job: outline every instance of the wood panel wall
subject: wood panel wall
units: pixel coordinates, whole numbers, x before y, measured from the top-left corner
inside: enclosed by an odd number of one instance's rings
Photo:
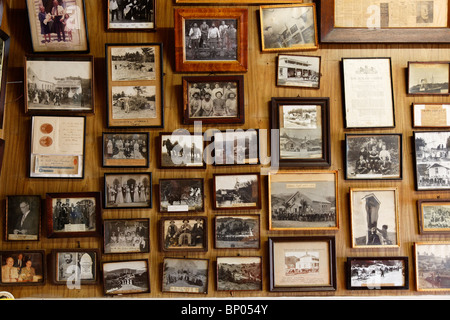
[[[262,187],[263,205],[260,211],[262,230],[260,250],[214,250],[212,225],[214,216],[221,212],[211,210],[211,187],[209,182],[214,173],[259,172],[260,166],[242,167],[209,167],[205,170],[158,170],[156,158],[156,148],[152,147],[150,170],[153,174],[153,184],[157,185],[159,178],[177,178],[202,177],[206,179],[206,209],[204,214],[209,220],[209,251],[204,253],[161,254],[158,244],[158,221],[161,216],[156,207],[157,194],[153,193],[153,210],[103,210],[103,218],[126,218],[147,217],[151,218],[151,254],[111,255],[101,257],[105,261],[148,258],[150,263],[151,294],[130,296],[135,298],[258,297],[304,296],[387,296],[394,295],[403,296],[424,295],[415,289],[413,242],[437,240],[450,240],[450,236],[419,236],[416,203],[418,199],[449,198],[449,192],[416,192],[414,188],[411,107],[412,102],[448,102],[446,97],[407,97],[405,72],[408,61],[450,61],[450,46],[429,44],[419,45],[394,44],[390,45],[321,45],[318,50],[303,53],[322,57],[322,76],[320,89],[281,88],[275,85],[277,53],[262,53],[260,49],[259,7],[255,5],[241,6],[249,9],[249,71],[244,73],[246,124],[238,126],[217,126],[218,129],[235,128],[270,129],[269,104],[272,97],[329,97],[331,105],[331,143],[332,165],[330,169],[339,171],[339,192],[338,204],[340,227],[336,232],[268,232],[267,184],[264,178]],[[157,32],[107,32],[105,28],[106,10],[106,1],[86,0],[87,19],[91,53],[95,58],[95,115],[87,115],[86,159],[85,176],[84,180],[50,179],[28,179],[27,174],[30,127],[30,118],[24,112],[24,85],[23,80],[24,54],[31,52],[31,44],[24,1],[8,0],[3,25],[11,37],[11,42],[4,128],[0,134],[6,141],[5,157],[0,179],[1,219],[0,228],[3,232],[5,196],[10,195],[33,194],[44,197],[49,192],[101,191],[104,172],[121,172],[121,169],[106,169],[101,167],[101,134],[105,131],[116,131],[106,129],[106,92],[105,43],[131,43],[162,42],[164,46],[164,68],[165,132],[180,128],[194,129],[180,124],[182,97],[181,80],[184,75],[205,75],[201,74],[183,74],[174,72],[174,7],[180,7],[167,0],[156,0]],[[269,268],[267,238],[273,236],[323,235],[335,235],[337,246],[337,291],[329,293],[272,293],[268,291]],[[340,69],[339,64],[342,57],[391,57],[392,62],[396,125],[395,129],[375,130],[345,130],[343,124]],[[348,194],[351,187],[379,187],[396,186],[399,190],[400,247],[392,249],[352,249]],[[404,138],[403,181],[345,181],[344,176],[343,140],[346,132],[383,133],[402,133]],[[410,289],[395,291],[346,291],[344,263],[349,256],[357,257],[372,256],[409,256]],[[195,257],[210,259],[210,281],[207,295],[163,294],[161,290],[161,264],[164,256]],[[214,263],[217,256],[237,256],[263,256],[263,290],[255,292],[220,292],[216,291]],[[63,286],[54,286],[47,281],[46,286],[26,287],[5,287],[0,289],[11,291],[16,298],[94,298],[103,297],[102,284],[83,286],[81,290],[70,290]],[[101,248],[101,238],[86,238],[48,239],[42,231],[40,241],[13,243],[0,240],[0,249],[5,250],[49,250],[59,248]],[[137,129],[150,132],[153,146],[160,130]]]

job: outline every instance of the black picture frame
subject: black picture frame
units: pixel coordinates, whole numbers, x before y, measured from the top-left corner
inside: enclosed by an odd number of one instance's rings
[[[102,132],[102,167],[119,168],[149,168],[150,164],[150,132]],[[110,136],[124,136],[128,137],[132,136],[136,139],[143,140],[144,144],[139,146],[137,150],[136,149],[135,145],[127,146],[122,142],[120,146],[115,145],[109,146]],[[137,136],[143,136],[144,139],[141,139]],[[138,155],[135,155],[137,151]],[[112,153],[109,152],[111,149]],[[120,155],[123,154],[123,157]],[[119,157],[115,156],[119,155]]]
[[[122,172],[114,173],[110,172],[104,174],[104,182],[103,205],[103,209],[150,209],[153,207],[152,196],[153,192],[152,177],[153,176],[152,172]],[[127,191],[125,186],[125,196],[122,190],[123,199],[119,200],[116,196],[120,192],[116,189],[115,193],[110,190],[110,186],[108,180],[116,175],[116,177],[113,181],[114,185],[118,188],[120,183],[122,186],[124,183],[118,180],[117,177],[122,176],[123,177],[130,177],[126,183],[125,183],[130,189],[130,199],[126,200]],[[145,198],[140,198],[138,203],[143,203],[135,206],[128,204],[135,203],[133,194],[131,198],[131,186],[128,184],[139,178],[143,180],[141,181],[143,189],[139,188],[140,192],[144,192]],[[112,198],[111,194],[114,194],[114,200]]]

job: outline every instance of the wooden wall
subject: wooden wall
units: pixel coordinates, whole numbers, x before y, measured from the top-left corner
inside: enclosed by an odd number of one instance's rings
[[[103,256],[104,261],[148,258],[150,263],[151,294],[130,296],[144,298],[246,297],[314,296],[318,295],[335,296],[379,296],[400,295],[404,296],[423,295],[415,289],[413,246],[415,241],[450,240],[450,236],[419,236],[416,200],[450,196],[449,192],[416,192],[414,188],[411,107],[412,102],[447,102],[445,97],[414,97],[406,95],[405,69],[408,61],[441,61],[450,60],[449,45],[418,45],[320,45],[320,49],[306,53],[322,57],[322,75],[320,90],[308,89],[282,88],[275,85],[276,59],[277,53],[261,53],[258,11],[258,5],[248,5],[249,15],[249,70],[244,74],[246,123],[241,126],[218,126],[219,129],[234,128],[270,128],[269,103],[272,97],[329,97],[331,105],[331,138],[332,170],[339,170],[339,194],[338,203],[340,227],[336,232],[268,232],[267,184],[265,179],[262,188],[264,202],[260,213],[262,226],[261,250],[232,250],[226,251],[214,249],[212,226],[214,216],[221,212],[211,210],[211,184],[206,184],[206,210],[204,214],[210,223],[208,253],[163,254],[159,251],[157,222],[161,216],[156,205],[150,210],[103,210],[103,218],[122,218],[149,217],[151,221],[151,254],[112,255]],[[30,127],[30,118],[24,112],[23,56],[32,51],[24,0],[8,0],[3,26],[11,36],[11,42],[4,128],[0,134],[6,141],[5,157],[0,179],[1,219],[0,227],[3,233],[5,195],[35,194],[44,197],[47,192],[101,191],[104,172],[120,172],[124,170],[101,168],[101,133],[106,130],[106,98],[105,43],[131,43],[162,42],[164,46],[164,69],[165,131],[172,131],[178,128],[194,128],[180,124],[182,98],[181,81],[184,74],[174,72],[174,20],[173,10],[176,6],[168,0],[157,0],[157,32],[109,32],[105,31],[106,1],[86,0],[87,18],[91,53],[95,58],[95,115],[87,115],[86,159],[85,176],[83,180],[68,180],[28,179],[27,174]],[[269,267],[267,241],[269,236],[297,236],[322,234],[335,235],[337,245],[337,291],[329,293],[272,293],[268,291]],[[374,130],[344,130],[341,99],[340,60],[344,57],[392,57],[396,129]],[[350,187],[376,187],[395,186],[399,188],[400,248],[388,249],[352,249],[348,194]],[[343,174],[343,139],[346,132],[402,133],[404,140],[403,181],[345,181]],[[345,285],[344,261],[350,256],[409,256],[410,289],[398,291],[347,291]],[[164,256],[198,257],[210,259],[210,270],[209,293],[205,295],[162,294],[161,289],[160,265]],[[217,256],[238,255],[263,256],[264,270],[263,292],[230,293],[216,292],[214,263]],[[11,291],[16,298],[94,298],[103,297],[102,285],[92,286],[83,286],[81,290],[70,290],[63,286],[54,286],[47,281],[46,286],[28,287],[4,287],[0,289]],[[48,239],[42,231],[40,242],[11,243],[0,240],[1,250],[45,249],[47,253],[56,248],[101,248],[101,238],[59,239]],[[156,149],[152,148],[150,170],[153,174],[154,185],[162,178],[204,177],[209,183],[213,173],[247,172],[259,172],[260,166],[209,168],[205,170],[161,170],[157,168]],[[160,130],[138,130],[151,132],[152,144]],[[154,191],[153,198],[154,205],[157,198]]]

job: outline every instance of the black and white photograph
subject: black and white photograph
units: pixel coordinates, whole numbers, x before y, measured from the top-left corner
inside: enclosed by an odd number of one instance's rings
[[[364,180],[379,179],[402,179],[402,134],[346,134],[345,138],[346,146],[346,179]]]
[[[248,130],[230,130],[219,132],[215,131],[213,137],[214,145],[214,165],[250,165],[259,164],[259,130],[250,129]]]
[[[408,62],[408,94],[415,95],[449,95],[450,93],[449,85],[450,77],[450,62]]]
[[[204,161],[204,146],[203,135],[187,134],[176,132],[172,133],[160,133],[160,168],[177,168],[181,169],[198,168],[205,168],[206,164]]]
[[[155,30],[155,0],[108,0],[108,30],[123,30],[144,29]]]
[[[418,1],[416,7],[416,23],[419,24],[432,24],[434,21],[434,1]]]
[[[205,217],[195,216],[197,217],[177,217],[171,218],[165,217],[160,219],[161,249],[163,251],[170,251],[174,252],[178,251],[182,252],[189,251],[207,251],[208,246],[207,231],[207,221]]]
[[[414,244],[415,270],[416,290],[423,292],[448,292],[450,289],[450,271],[449,267],[450,259],[449,261],[450,253],[450,243],[442,241],[440,242],[419,242]]]
[[[6,200],[5,229],[6,227],[5,238],[6,241],[32,241],[39,240],[41,227],[41,197],[31,195],[29,196],[25,195],[23,196],[7,196]]]
[[[134,47],[123,47],[111,47],[111,63],[112,61],[111,78],[112,81],[147,81],[156,80],[156,65],[155,48],[150,46]]]
[[[104,251],[105,254],[127,253],[147,253],[150,251],[149,234],[150,230],[149,225],[149,219],[142,218],[144,219],[104,219],[103,226],[104,237],[103,241]]]
[[[320,87],[320,78],[321,56],[308,56],[290,55],[280,54],[278,57],[278,65],[277,86],[310,88],[317,89]]]
[[[298,172],[280,172],[269,175],[269,230],[336,230],[339,226],[337,210],[337,174],[333,172],[302,173]]]
[[[415,158],[416,182],[416,189],[420,191],[423,190],[441,190],[450,189],[450,132],[443,132],[414,132]]]
[[[133,294],[150,293],[150,286],[149,265],[148,260],[131,260],[127,261],[120,261],[102,262],[104,295],[114,295]]]
[[[105,209],[141,208],[151,208],[152,206],[151,192],[152,188],[152,175],[149,171],[148,173],[106,173],[104,177],[104,195],[105,199],[104,206]]]
[[[450,232],[450,200],[444,199],[424,199],[418,200],[419,228],[421,234],[446,233]]]
[[[380,258],[372,257],[359,258],[351,257],[347,259],[347,288],[350,290],[385,290],[392,289],[394,290],[409,289],[408,257],[386,257]]]
[[[184,179],[159,179],[159,189],[160,211],[165,213],[184,212],[200,212],[204,211],[204,179],[200,178],[188,178]]]
[[[20,286],[27,285],[31,286],[44,285],[46,281],[46,276],[47,272],[46,267],[46,258],[44,250],[32,251],[24,250],[22,251],[4,251],[0,252],[1,272],[0,270],[1,278],[0,284],[3,286]]]
[[[36,55],[34,56],[26,56],[25,77],[26,81],[25,92],[26,99],[25,108],[25,112],[76,112],[85,113],[94,111],[93,95],[94,95],[93,81],[94,77],[94,61],[92,56],[82,57],[56,57],[50,58],[46,56]]]
[[[155,100],[156,86],[112,86],[112,118],[117,120],[132,119],[144,119],[157,118]]]
[[[262,290],[262,257],[217,257],[217,291],[258,291]]]
[[[95,284],[98,279],[98,262],[100,258],[98,250],[72,250],[53,250],[54,259],[53,263],[56,264],[53,267],[55,271],[53,282],[57,284],[67,284],[68,286],[86,284]]]
[[[261,188],[260,173],[247,173],[243,174],[213,174],[213,209],[219,210],[258,209],[261,207]]]
[[[169,258],[164,258],[162,278],[162,292],[171,293],[179,293],[202,294],[208,293],[209,265],[209,260],[205,259]]]
[[[103,167],[149,167],[149,133],[140,133],[136,132],[134,133],[103,133],[103,137],[102,141],[103,145]]]
[[[384,188],[367,189],[359,188],[350,188],[350,207],[352,238],[352,248],[387,248],[400,246],[399,237],[398,193],[396,187],[386,187]]]
[[[260,219],[259,215],[217,215],[215,218],[215,249],[260,249]]]
[[[275,51],[298,50],[309,50],[318,48],[318,40],[316,16],[316,9],[314,3],[305,3],[307,4],[285,5],[269,5],[260,7],[260,15],[262,51]]]

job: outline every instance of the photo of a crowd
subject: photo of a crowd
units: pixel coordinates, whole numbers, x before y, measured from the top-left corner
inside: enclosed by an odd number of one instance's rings
[[[154,28],[155,17],[154,10],[154,0],[109,0],[109,28]]]

